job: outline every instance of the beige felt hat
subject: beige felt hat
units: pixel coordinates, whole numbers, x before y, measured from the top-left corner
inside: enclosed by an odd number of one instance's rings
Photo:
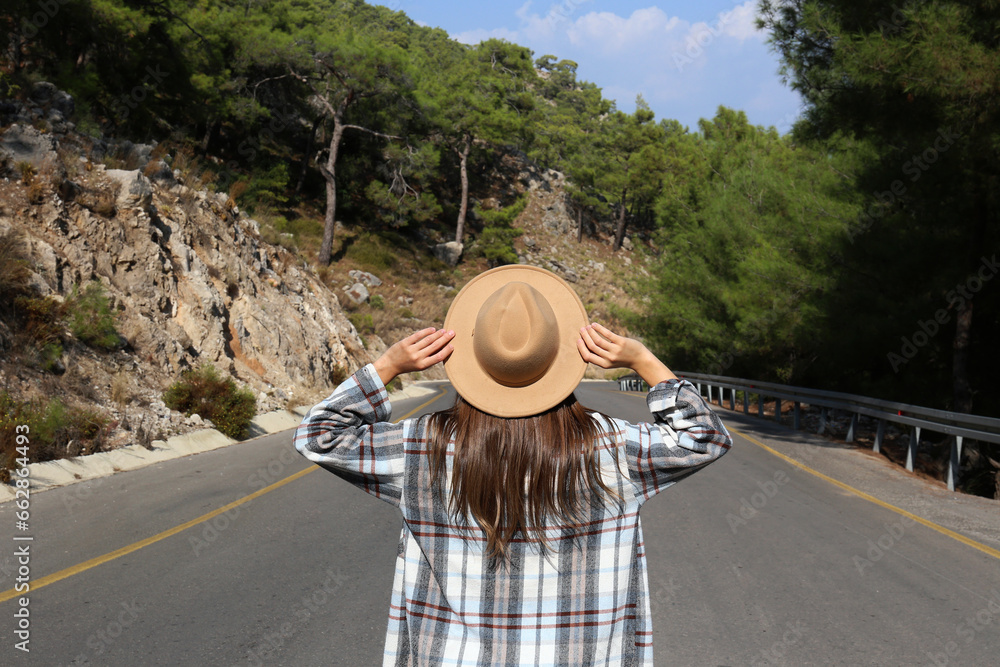
[[[445,319],[444,328],[455,331],[454,350],[445,364],[447,375],[458,393],[468,402],[480,410],[499,417],[522,417],[541,413],[555,406],[571,394],[583,377],[587,365],[576,348],[581,328],[588,324],[587,314],[579,297],[566,282],[551,272],[536,267],[514,265],[496,268],[474,278],[456,296]]]

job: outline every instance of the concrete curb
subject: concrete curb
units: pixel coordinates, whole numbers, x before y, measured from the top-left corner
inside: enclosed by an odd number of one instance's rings
[[[125,471],[137,469],[156,463],[225,447],[298,427],[304,417],[312,406],[303,406],[259,415],[252,420],[247,439],[240,441],[230,438],[213,429],[206,429],[172,437],[165,441],[152,441],[150,450],[136,444],[83,457],[29,464],[31,492],[35,493]],[[437,389],[411,384],[403,390],[390,395],[390,401],[418,397],[434,393]],[[8,502],[15,499],[15,488],[8,484],[2,484],[0,488],[0,503]]]
[[[238,441],[228,437],[213,429],[206,429],[172,437],[166,441],[153,441],[149,450],[137,444],[82,457],[29,464],[31,491],[34,493],[116,473],[140,468],[156,463],[216,449],[297,427],[302,419],[301,415],[285,410],[256,416],[252,421],[248,440]],[[14,500],[16,490],[9,485],[0,485],[0,503]]]

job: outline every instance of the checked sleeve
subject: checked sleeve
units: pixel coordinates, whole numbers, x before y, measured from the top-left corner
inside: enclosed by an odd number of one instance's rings
[[[342,383],[329,397],[312,408],[296,431],[294,442],[296,449],[308,459],[368,493],[399,507],[404,475],[404,452],[403,425],[387,423],[391,416],[391,408],[386,390],[373,366],[369,364]]]
[[[690,382],[679,380],[667,380],[650,389],[646,402],[656,422],[640,424],[627,430],[626,449],[630,477],[639,501],[644,502],[663,490],[722,456],[731,447],[732,439],[721,421]]]

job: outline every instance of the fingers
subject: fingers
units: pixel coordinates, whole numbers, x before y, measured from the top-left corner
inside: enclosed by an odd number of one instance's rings
[[[455,331],[443,330],[430,330],[433,332],[420,341],[411,351],[412,358],[420,371],[443,361],[452,353],[454,349],[451,343],[455,335]]]
[[[587,344],[582,337],[577,340],[578,351],[585,362],[594,364],[604,368],[609,368],[610,366],[609,362],[603,358],[595,354],[589,349]]]
[[[615,345],[622,345],[624,338],[616,334],[599,323],[593,323],[589,326],[602,336],[606,340]]]

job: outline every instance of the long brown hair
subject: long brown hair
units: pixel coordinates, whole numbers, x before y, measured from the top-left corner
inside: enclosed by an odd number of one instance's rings
[[[518,536],[548,549],[544,528],[554,519],[573,524],[581,521],[587,509],[610,498],[620,500],[619,495],[607,486],[601,475],[599,457],[595,449],[603,428],[572,394],[559,405],[541,414],[522,418],[500,418],[481,411],[459,397],[452,408],[431,415],[429,425],[432,480],[439,492],[446,488],[446,460],[449,441],[455,440],[449,507],[452,514],[465,520],[473,519],[486,534],[485,554],[488,558],[507,560],[509,544]]]

